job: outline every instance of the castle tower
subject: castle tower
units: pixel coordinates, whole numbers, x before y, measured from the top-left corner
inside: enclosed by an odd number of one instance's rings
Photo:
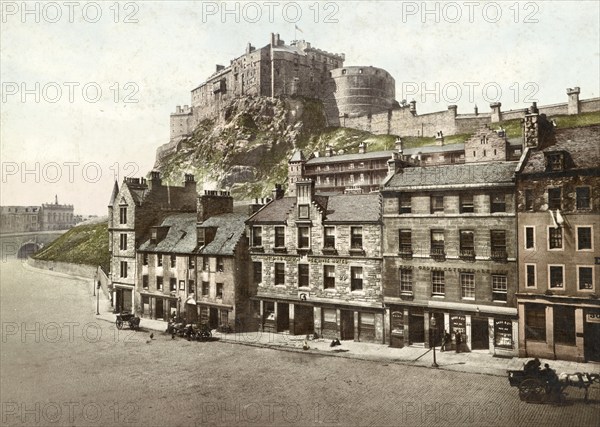
[[[304,179],[304,171],[306,159],[302,151],[298,149],[293,155],[288,162],[288,193],[291,197],[296,195],[296,183]]]
[[[580,105],[579,101],[580,87],[575,87],[567,89],[568,101],[568,114],[571,115],[580,114]]]

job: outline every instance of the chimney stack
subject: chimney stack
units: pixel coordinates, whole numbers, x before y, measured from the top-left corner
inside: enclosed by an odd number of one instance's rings
[[[359,145],[358,150],[359,148],[359,154],[365,154],[366,152],[366,144],[363,142],[362,141]]]
[[[330,157],[333,156],[333,147],[330,145],[328,145],[325,150],[325,155],[326,157]]]
[[[409,111],[414,115],[416,115],[417,112],[416,107],[416,102],[414,99],[410,101],[409,106]]]
[[[273,200],[278,200],[284,197],[284,191],[281,184],[276,184],[274,189],[272,193],[273,195]]]
[[[436,142],[436,145],[443,146],[444,144],[444,136],[442,131],[438,131],[436,134],[435,138]]]
[[[203,195],[199,196],[197,199],[197,223],[200,224],[212,216],[233,212],[233,197],[231,197],[230,193],[226,191],[205,190]]]

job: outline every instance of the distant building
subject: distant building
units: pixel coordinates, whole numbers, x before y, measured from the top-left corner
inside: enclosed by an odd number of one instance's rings
[[[40,206],[4,206],[0,207],[0,229],[2,233],[30,232],[56,230],[66,230],[73,227],[76,222],[73,214],[74,210],[73,205],[65,204],[59,204],[57,195],[54,203],[45,203]]]
[[[518,245],[519,259],[519,290],[517,297],[519,316],[519,354],[523,357],[538,357],[579,361],[600,361],[600,304],[598,282],[600,275],[600,262],[598,247],[600,243],[600,125],[552,131],[552,126],[534,109],[525,117],[524,128],[525,152],[517,176]]]
[[[40,230],[65,230],[74,226],[75,224],[73,212],[73,205],[61,204],[58,203],[58,197],[55,195],[55,202],[42,204],[41,211],[41,221]]]

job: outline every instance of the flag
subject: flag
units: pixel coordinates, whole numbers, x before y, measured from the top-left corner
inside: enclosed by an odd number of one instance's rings
[[[301,29],[295,24],[295,30],[300,31],[302,34],[303,32],[303,30]]]

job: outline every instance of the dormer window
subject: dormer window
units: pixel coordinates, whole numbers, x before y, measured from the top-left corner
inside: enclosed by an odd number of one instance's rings
[[[205,245],[205,229],[199,228],[197,231],[197,243],[200,247]]]
[[[564,171],[564,153],[558,152],[546,153],[546,165],[547,171]]]

